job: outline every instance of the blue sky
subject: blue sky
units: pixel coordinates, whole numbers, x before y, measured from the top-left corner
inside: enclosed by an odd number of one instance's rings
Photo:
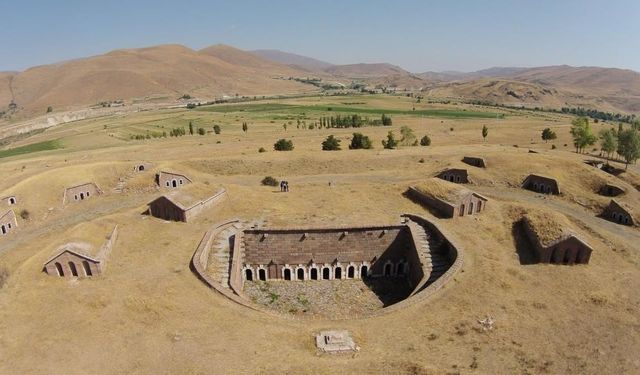
[[[16,1],[0,0],[3,36],[0,46],[0,71],[24,69],[33,66],[104,53],[114,49],[142,47],[176,42],[197,49],[222,42],[242,49],[278,49],[301,54],[340,64],[363,62],[389,62],[414,72],[433,70],[455,70],[470,71],[494,66],[587,65],[626,68],[640,71],[640,0],[582,0],[416,1],[411,0],[379,1],[318,0],[314,1],[164,1],[24,0]]]

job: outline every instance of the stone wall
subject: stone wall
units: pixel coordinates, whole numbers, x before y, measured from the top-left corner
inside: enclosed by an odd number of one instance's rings
[[[446,181],[457,183],[469,183],[468,177],[468,173],[466,169],[448,169],[438,173],[437,177]]]
[[[6,235],[17,229],[18,225],[16,216],[13,210],[9,210],[3,214],[0,218],[0,236]]]
[[[479,157],[472,157],[466,156],[461,160],[465,163],[474,166],[482,168],[486,168],[486,163],[484,159]]]
[[[172,221],[180,221],[185,222],[187,221],[185,211],[174,203],[165,197],[162,196],[149,203],[149,215],[165,220]]]
[[[465,197],[461,199],[458,205],[454,210],[454,217],[459,216],[465,216],[477,214],[486,208],[486,201],[482,199],[474,194],[470,194]]]
[[[441,200],[433,198],[421,192],[415,187],[411,186],[407,192],[408,196],[416,201],[433,209],[439,213],[442,217],[449,218],[453,218],[456,210],[456,208],[450,204]]]
[[[222,201],[226,196],[227,191],[223,188],[212,196],[192,206],[187,209],[184,215],[184,221],[188,222],[198,215],[204,210]]]
[[[156,175],[156,182],[160,188],[174,188],[182,186],[191,183],[191,180],[187,177],[181,174],[166,172],[161,172]]]
[[[525,219],[522,224],[524,231],[528,238],[532,246],[538,261],[541,263],[566,264],[585,264],[589,263],[592,249],[573,236],[569,236],[548,246],[543,246],[538,239],[537,235]]]
[[[559,186],[556,180],[551,178],[531,174],[524,180],[523,185],[524,188],[533,191],[541,193],[550,194],[560,194]]]
[[[98,275],[102,272],[99,262],[79,256],[73,253],[66,251],[64,251],[49,262],[44,267],[47,274],[52,276],[69,277],[90,277]]]

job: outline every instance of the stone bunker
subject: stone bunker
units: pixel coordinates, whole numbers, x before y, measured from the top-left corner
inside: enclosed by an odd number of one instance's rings
[[[421,218],[407,215],[399,225],[319,228],[258,228],[236,221],[225,223],[215,227],[206,233],[192,260],[194,270],[202,280],[217,291],[239,303],[260,310],[265,310],[251,290],[256,284],[263,291],[271,285],[282,295],[286,294],[287,285],[306,295],[314,295],[311,290],[315,288],[326,288],[329,283],[339,283],[331,285],[360,285],[360,292],[368,287],[379,300],[379,308],[386,308],[402,301],[429,287],[442,277],[458,259],[457,250],[432,224]],[[328,287],[335,292],[337,287]]]

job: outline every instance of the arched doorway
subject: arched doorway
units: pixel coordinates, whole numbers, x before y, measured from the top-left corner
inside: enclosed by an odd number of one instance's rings
[[[304,280],[304,269],[302,268],[298,268],[297,271],[297,279],[300,280]]]
[[[482,207],[482,201],[478,201],[477,203],[477,207],[476,212],[480,212]]]
[[[386,263],[384,269],[384,276],[391,276],[392,270],[392,264],[390,263]]]
[[[7,232],[5,225],[2,225],[0,228],[0,230],[2,234],[6,234]]]
[[[463,203],[460,207],[459,217],[460,216],[464,216],[465,212],[465,206]]]
[[[401,276],[403,276],[405,272],[405,267],[404,263],[400,262],[402,263],[398,263],[396,271],[396,275]]]
[[[15,198],[11,197],[9,200],[9,204],[12,205],[16,204],[16,202]]]
[[[84,193],[80,193],[80,199],[83,200],[84,200],[85,196],[84,198]]]
[[[314,267],[310,269],[310,279],[313,280],[318,280],[318,269]]]
[[[291,269],[287,268],[285,268],[283,272],[284,278],[284,280],[290,281],[291,279]]]
[[[355,267],[351,265],[352,266],[348,266],[347,271],[347,278],[352,279],[355,277]]]
[[[468,213],[469,215],[473,214],[473,210],[474,204],[473,202],[470,202],[469,207]]]
[[[323,280],[329,280],[330,278],[330,269],[328,267],[324,267],[322,271],[322,276]]]
[[[175,187],[173,188],[177,187],[177,182],[174,178],[174,180],[172,180],[172,187]]]
[[[258,270],[258,276],[260,281],[266,281],[266,270],[262,268]]]
[[[245,268],[245,280],[248,281],[253,281],[253,273],[252,269],[247,268],[246,270]]]
[[[83,267],[85,275],[86,276],[92,276],[92,272],[90,266],[90,264],[86,260],[82,262]]]
[[[340,267],[336,267],[334,271],[334,279],[342,279],[342,268]]]
[[[144,171],[145,167],[144,169],[144,165],[140,165],[138,168],[138,171]]]
[[[58,276],[64,276],[64,271],[61,264],[57,262],[55,264],[56,270],[58,274]]]
[[[368,266],[364,265],[361,268],[360,272],[360,276],[363,280],[364,279],[368,277]]]

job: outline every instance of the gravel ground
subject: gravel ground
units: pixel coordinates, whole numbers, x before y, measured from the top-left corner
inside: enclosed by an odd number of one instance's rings
[[[369,280],[365,283],[361,280],[336,280],[292,281],[246,282],[244,292],[252,301],[268,307],[281,313],[303,316],[311,316],[335,319],[352,318],[356,316],[365,316],[385,306],[403,299],[408,295],[409,289],[405,281],[398,279]]]

